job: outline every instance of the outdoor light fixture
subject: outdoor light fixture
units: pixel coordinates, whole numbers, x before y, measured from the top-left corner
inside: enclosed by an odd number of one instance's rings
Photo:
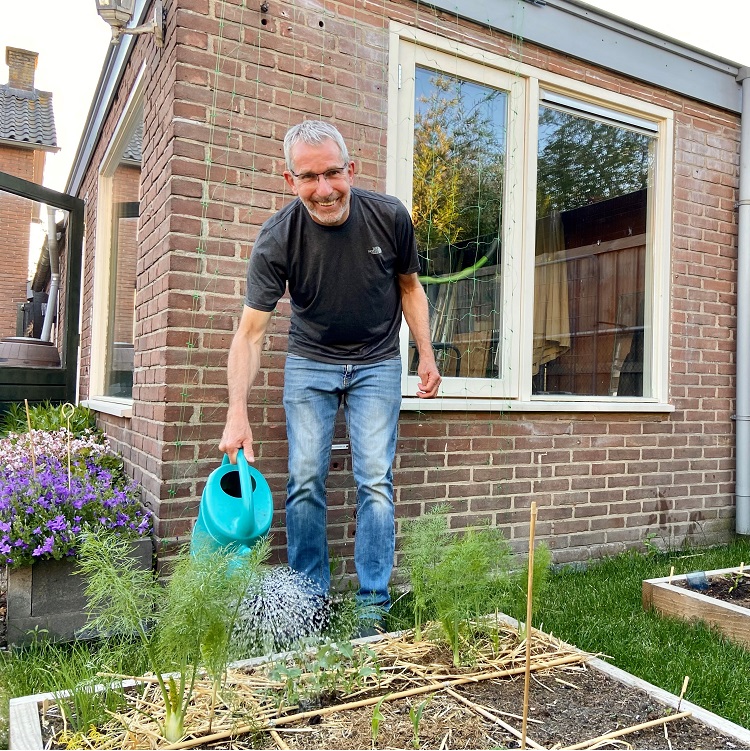
[[[164,34],[164,13],[162,0],[154,0],[154,14],[151,22],[131,28],[125,28],[132,19],[136,0],[95,0],[98,14],[112,27],[112,43],[114,44],[118,42],[122,34],[130,34],[135,35],[147,33],[153,33],[157,47],[163,46]]]

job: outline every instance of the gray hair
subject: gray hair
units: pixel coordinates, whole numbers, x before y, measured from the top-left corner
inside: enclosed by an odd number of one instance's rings
[[[286,166],[288,170],[293,171],[293,167],[291,153],[294,146],[300,142],[310,145],[319,145],[327,140],[333,140],[338,146],[345,164],[349,163],[350,159],[346,145],[340,132],[330,123],[318,120],[308,120],[291,127],[286,133],[283,144]]]

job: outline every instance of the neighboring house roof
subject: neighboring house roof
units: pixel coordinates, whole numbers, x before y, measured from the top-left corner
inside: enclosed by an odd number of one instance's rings
[[[16,142],[24,146],[53,150],[58,149],[51,93],[34,89],[29,91],[14,88],[3,83],[0,87],[0,140]]]
[[[143,128],[143,124],[141,121],[137,126],[122,156],[122,161],[130,162],[134,164],[141,165],[142,161],[142,150]]]

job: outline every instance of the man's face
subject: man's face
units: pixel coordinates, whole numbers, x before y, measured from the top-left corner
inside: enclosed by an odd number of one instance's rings
[[[354,172],[354,162],[345,163],[337,145],[333,140],[327,140],[318,145],[309,145],[302,142],[295,145],[291,152],[293,171],[285,171],[284,176],[293,193],[299,197],[314,221],[322,225],[333,226],[342,224],[348,219],[350,204],[350,188],[352,184]]]

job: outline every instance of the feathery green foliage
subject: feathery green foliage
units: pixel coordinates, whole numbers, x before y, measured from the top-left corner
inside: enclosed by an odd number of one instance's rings
[[[403,543],[404,565],[408,572],[412,595],[412,603],[414,619],[415,639],[419,641],[421,637],[421,628],[426,619],[432,599],[430,587],[430,573],[443,557],[449,534],[445,515],[450,507],[444,504],[435,507],[423,516],[405,523]]]
[[[178,557],[174,574],[164,588],[159,584],[152,572],[138,571],[127,555],[128,544],[115,538],[88,535],[82,543],[79,570],[88,579],[86,590],[92,628],[105,633],[137,635],[151,668],[157,678],[166,709],[165,720],[162,730],[167,741],[176,742],[182,737],[184,717],[199,668],[206,667],[216,683],[220,680],[229,659],[230,637],[239,602],[268,549],[261,546],[257,554],[246,556],[245,565],[236,565],[237,559],[231,552],[223,551],[195,556],[184,553]],[[179,674],[165,681],[161,674],[174,669]]]
[[[550,572],[552,561],[551,551],[545,543],[535,544],[532,580],[532,616],[538,615],[540,604],[549,584]],[[511,593],[507,600],[507,604],[503,606],[503,611],[515,618],[520,622],[526,622],[526,607],[528,584],[528,559],[522,569],[518,570],[512,578]]]
[[[512,572],[522,568],[515,560],[507,543],[498,529],[487,527],[472,528],[461,534],[449,533],[446,506],[439,506],[417,519],[411,520],[405,524],[403,543],[404,567],[408,573],[416,640],[421,638],[421,628],[426,619],[433,617],[438,620],[453,652],[456,665],[460,664],[462,643],[469,621],[513,604],[518,612],[518,601],[525,603],[526,581],[523,574]],[[535,574],[540,588],[549,562],[549,554],[541,553],[535,566]]]
[[[470,620],[485,614],[493,609],[488,599],[501,580],[507,580],[511,554],[509,547],[498,530],[490,528],[469,529],[464,535],[452,537],[441,559],[427,576],[438,619],[453,651],[455,666],[460,665],[461,628]]]

